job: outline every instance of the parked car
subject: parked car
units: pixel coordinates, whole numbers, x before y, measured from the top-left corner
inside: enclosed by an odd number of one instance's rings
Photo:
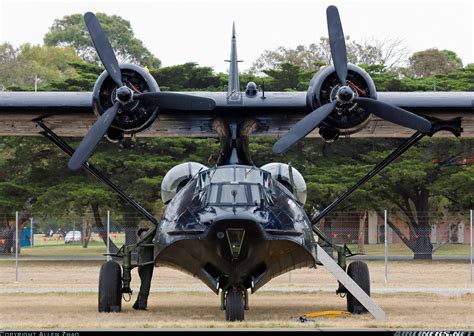
[[[65,238],[65,242],[66,244],[68,243],[81,241],[81,231],[70,231],[66,234]]]

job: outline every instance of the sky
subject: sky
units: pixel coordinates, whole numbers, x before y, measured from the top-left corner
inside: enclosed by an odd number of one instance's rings
[[[26,42],[41,44],[44,36],[55,19],[68,15],[90,11],[118,15],[130,21],[136,37],[142,40],[147,48],[159,58],[164,66],[168,66],[192,61],[204,66],[211,66],[217,71],[227,71],[228,64],[223,61],[229,58],[232,22],[235,21],[238,45],[238,56],[245,62],[238,65],[244,70],[248,69],[264,50],[273,50],[281,46],[293,48],[300,44],[318,43],[320,36],[327,36],[326,7],[332,4],[338,7],[345,35],[349,35],[351,39],[359,42],[373,38],[401,38],[412,52],[435,47],[455,51],[465,64],[474,63],[474,1],[460,0],[442,1],[430,0],[386,0],[382,1],[366,0],[323,1],[317,0],[241,0],[237,1],[229,0],[140,0],[136,1],[110,0],[61,0],[36,0],[0,0],[0,42],[8,41],[17,47]]]

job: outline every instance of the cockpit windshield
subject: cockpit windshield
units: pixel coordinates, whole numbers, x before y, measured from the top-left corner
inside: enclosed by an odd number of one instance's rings
[[[259,184],[267,188],[271,178],[270,173],[255,167],[245,167],[247,166],[239,167],[233,166],[227,167],[216,167],[199,173],[199,177],[198,188],[203,188],[212,183],[229,183],[233,184],[246,183],[250,183]]]
[[[210,187],[208,201],[208,205],[235,206],[249,206],[258,205],[261,200],[260,186],[257,184],[239,184],[235,185],[223,183],[217,184],[211,184]]]
[[[252,206],[260,204],[262,197],[262,188],[268,187],[271,180],[271,175],[267,172],[254,167],[238,167],[233,166],[229,167],[218,167],[210,169],[200,173],[197,188],[202,192],[207,193],[206,201],[207,205],[234,206]]]

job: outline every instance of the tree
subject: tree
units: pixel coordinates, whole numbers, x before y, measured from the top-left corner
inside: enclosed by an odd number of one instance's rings
[[[64,79],[51,81],[46,87],[45,89],[49,91],[92,91],[96,81],[103,70],[102,68],[98,66],[93,64],[87,63],[81,60],[82,61],[73,62],[69,63],[72,68],[75,69],[76,73],[69,77]]]
[[[459,171],[449,176],[444,176],[434,187],[437,193],[442,194],[449,200],[448,209],[453,213],[465,213],[466,210],[474,208],[474,193],[471,191],[474,190],[474,177],[473,154],[464,153],[462,158],[446,164],[450,164],[460,167]]]
[[[416,146],[412,148],[396,161],[387,167],[374,182],[370,183],[370,197],[375,201],[381,202],[385,208],[389,209],[398,214],[401,219],[405,221],[409,229],[408,237],[390,220],[389,225],[401,239],[414,253],[415,259],[431,259],[434,248],[430,241],[431,230],[432,218],[440,218],[449,204],[446,190],[440,188],[438,184],[449,179],[456,191],[451,197],[455,199],[463,197],[457,192],[462,192],[462,182],[453,178],[463,167],[451,164],[453,160],[457,161],[467,155],[472,155],[472,142],[469,138],[465,140],[453,139],[434,139],[430,141],[423,141]],[[368,161],[377,162],[387,153],[379,152],[373,152],[367,155]],[[454,187],[456,180],[459,184]]]
[[[212,67],[202,67],[194,62],[189,62],[183,64],[160,68],[151,72],[152,75],[163,90],[179,91],[194,90],[208,90],[213,91],[218,90],[222,90],[225,84],[218,75],[214,74]]]
[[[406,62],[410,51],[402,39],[395,37],[385,37],[381,38],[374,38],[370,40],[363,41],[361,45],[353,41],[350,45],[352,50],[350,54],[354,55],[355,59],[351,60],[352,63],[362,65],[378,65],[383,67],[383,69],[390,70],[394,70]]]
[[[427,77],[438,74],[446,74],[462,67],[462,62],[455,52],[447,50],[440,50],[433,48],[422,51],[416,52],[409,58],[409,68],[415,77]]]
[[[47,47],[25,43],[17,49],[5,42],[0,48],[0,57],[2,61],[0,64],[0,85],[10,89],[13,87],[26,89],[35,87],[35,82],[37,80],[38,90],[44,89],[50,82],[68,79],[75,74],[75,69],[69,64],[72,62],[77,62],[81,60],[75,53],[73,49],[68,47]]]
[[[135,37],[130,22],[116,15],[109,15],[102,13],[95,13],[108,37],[119,61],[133,63],[151,68],[157,68],[161,65],[161,61],[154,56],[144,45],[142,41]],[[71,46],[84,61],[96,64],[101,64],[85,25],[82,14],[73,14],[55,20],[49,31],[44,37],[44,42],[46,46]]]
[[[298,66],[305,71],[314,73],[318,71],[320,67],[331,63],[331,52],[328,38],[322,36],[318,44],[312,43],[307,46],[299,45],[295,48],[280,47],[275,50],[265,50],[257,60],[252,65],[251,72],[258,73],[264,70],[276,70],[281,63],[289,63]],[[392,69],[401,64],[405,61],[408,55],[408,49],[402,40],[398,38],[390,38],[374,39],[360,43],[350,40],[349,36],[346,36],[346,45],[348,61],[354,64],[381,65],[387,69]]]
[[[295,49],[280,47],[275,50],[265,50],[257,60],[252,65],[251,70],[254,74],[266,70],[275,70],[283,63],[289,63],[299,67],[307,71],[316,72],[322,66],[328,63],[327,55],[322,52],[326,48],[321,48],[321,44],[319,45],[313,43],[308,46],[298,45]]]
[[[312,74],[307,72],[303,70],[298,66],[290,63],[285,62],[278,65],[279,66],[275,69],[264,70],[263,72],[270,77],[269,85],[268,86],[271,90],[276,91],[303,90],[307,89],[309,81],[312,75]]]
[[[2,90],[9,86],[16,84],[20,73],[21,65],[18,59],[18,50],[13,47],[10,43],[6,42],[0,45],[0,85]]]

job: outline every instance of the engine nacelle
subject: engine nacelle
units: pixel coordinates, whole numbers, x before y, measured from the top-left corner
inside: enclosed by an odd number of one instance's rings
[[[161,197],[164,204],[169,203],[179,190],[187,184],[191,179],[194,176],[199,172],[203,170],[207,170],[209,168],[199,163],[193,162],[186,162],[175,166],[167,172],[161,183]]]
[[[130,102],[120,107],[119,111],[116,118],[113,122],[107,133],[107,137],[110,141],[115,142],[121,140],[124,134],[135,134],[143,131],[149,127],[157,117],[158,109],[156,106],[147,104],[141,101],[133,100]],[[153,92],[160,92],[159,87],[155,80],[145,69],[133,64],[120,64],[122,76],[122,82],[136,93]],[[105,70],[99,77],[95,84],[93,92],[93,109],[95,114],[99,117],[109,108],[114,104],[116,95],[117,86]]]
[[[334,110],[324,121],[320,127],[319,131],[322,138],[328,142],[336,140],[339,135],[343,135],[355,133],[366,125],[370,117],[370,113],[356,103],[353,102],[348,104],[338,104]],[[307,105],[313,110],[336,99],[336,95],[341,85],[333,65],[320,69],[314,76],[310,82],[307,94]],[[355,96],[377,99],[377,97],[375,85],[369,74],[359,67],[349,63],[348,66],[347,85],[353,90]]]
[[[302,175],[298,170],[293,167],[291,167],[287,164],[275,162],[273,163],[268,163],[261,167],[261,169],[270,172],[272,178],[278,181],[292,193],[300,203],[304,205],[306,201],[307,197],[307,190],[306,183]]]

